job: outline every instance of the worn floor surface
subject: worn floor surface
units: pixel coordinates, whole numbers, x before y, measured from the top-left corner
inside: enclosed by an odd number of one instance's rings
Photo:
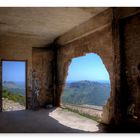
[[[60,108],[55,108],[57,109],[44,109],[36,111],[28,110],[17,111],[5,112],[0,113],[0,132],[3,133],[7,132],[8,133],[81,133],[94,132],[98,132],[102,130],[99,130],[99,124],[96,122],[87,118],[81,116],[75,113],[64,110]]]

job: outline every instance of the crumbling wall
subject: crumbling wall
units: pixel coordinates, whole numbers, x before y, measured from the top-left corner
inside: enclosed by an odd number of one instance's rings
[[[46,105],[53,104],[53,70],[53,54],[52,50],[48,50],[44,48],[33,48],[33,52],[32,59],[33,60],[32,67],[33,68],[32,75],[33,76],[32,79],[33,90],[32,107],[33,109],[37,109],[41,107],[45,107]]]
[[[28,38],[28,37],[5,35],[1,35],[0,38],[0,60],[11,60],[16,61],[20,60],[28,62],[27,63],[27,91],[26,104],[28,109],[33,109],[41,107],[46,105],[52,103],[53,98],[52,100],[53,92],[53,85],[52,78],[53,73],[52,66],[53,68],[52,60],[53,56],[52,51],[45,51],[45,49],[44,48],[42,52],[41,50],[43,49],[36,49],[33,47],[41,47],[38,45],[39,40],[38,39]],[[40,90],[39,91],[39,95],[37,98],[37,100],[35,100],[36,96],[33,95],[35,95],[37,90],[36,89]],[[36,101],[39,104],[35,104]],[[3,68],[1,67],[0,67],[1,70]],[[1,105],[0,105],[1,108],[3,106]],[[44,47],[47,48],[48,46]],[[1,80],[2,77],[0,77]],[[2,83],[0,84],[1,86],[2,84]]]
[[[101,58],[105,66],[109,73],[111,85],[111,90],[110,97],[108,101],[106,106],[104,107],[103,118],[103,122],[104,122],[108,123],[111,119],[114,112],[113,111],[112,100],[113,94],[114,96],[113,91],[114,85],[112,84],[113,80],[113,64],[114,56],[112,44],[112,29],[110,23],[109,25],[91,34],[80,39],[74,41],[64,46],[59,47],[58,50],[57,63],[58,67],[57,80],[58,80],[57,85],[57,106],[61,105],[60,104],[60,97],[64,88],[65,82],[67,76],[68,68],[71,62],[72,58],[79,57],[84,55],[88,53],[94,53],[98,54]]]
[[[26,97],[27,101],[27,108],[30,108],[31,106],[31,102],[30,104],[32,92],[30,91],[32,91],[31,76],[30,76],[32,69],[32,43],[30,41],[32,40],[29,40],[29,43],[27,38],[23,38],[15,36],[2,35],[0,37],[1,38],[0,41],[0,60],[23,60],[27,61],[27,99]]]
[[[32,47],[37,47],[35,46],[41,47],[38,45],[39,40],[35,38],[26,37],[21,35],[7,35],[9,34],[3,35],[4,34],[0,35],[0,61],[3,60],[15,60],[13,61],[20,60],[18,61],[23,60],[27,62],[27,91],[26,104],[28,109],[30,109],[32,105]]]
[[[129,112],[130,107],[135,106],[134,109],[134,115],[136,115],[140,120],[140,87],[138,79],[139,77],[139,71],[138,67],[140,64],[140,13],[134,15],[121,19],[120,27],[121,31],[120,33],[121,35],[121,45],[123,53],[123,67],[124,73],[123,77],[125,78],[125,82],[123,84],[122,82],[124,89],[123,87],[123,91],[127,93],[126,97],[124,97],[128,99],[124,100],[126,102],[126,106],[125,110],[127,115]]]
[[[133,101],[137,101],[135,100],[136,98],[139,100],[136,95],[139,86],[136,79],[138,79],[138,74],[139,48],[139,18],[138,13],[140,13],[140,8],[113,8],[112,32],[112,38],[114,50],[114,65],[113,63],[114,71],[114,79],[113,84],[116,86],[113,88],[114,96],[113,102],[114,110],[114,120],[115,124],[120,125],[125,125],[129,124],[128,120],[139,122],[135,119],[131,116],[128,115],[129,110],[133,105]],[[140,112],[136,109],[137,107],[136,102],[135,107],[135,114],[136,112]]]

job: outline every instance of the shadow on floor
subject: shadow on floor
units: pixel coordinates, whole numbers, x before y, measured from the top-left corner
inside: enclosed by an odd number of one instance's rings
[[[137,124],[133,122],[132,123],[127,121],[128,122],[123,122],[123,123],[117,126],[111,125],[106,125],[101,123],[99,124],[98,125],[99,130],[94,132],[97,133],[140,133],[140,124],[137,123]]]
[[[0,133],[88,133],[87,131],[83,131],[81,130],[75,129],[65,126],[61,124],[56,120],[49,116],[49,113],[55,110],[55,108],[53,109],[42,109],[37,111],[27,110],[16,111],[6,112],[1,112],[0,115]]]
[[[92,133],[90,132],[71,128],[60,123],[55,119],[48,115],[55,110],[57,109],[55,108],[51,109],[42,109],[37,111],[29,110],[14,111],[8,112],[1,112],[0,115],[0,133]],[[117,127],[105,125],[100,123],[100,124],[97,125],[98,129],[98,131],[91,132],[94,133],[140,133],[139,124],[132,122],[133,123],[128,122],[130,123],[123,123],[123,125],[117,126]]]

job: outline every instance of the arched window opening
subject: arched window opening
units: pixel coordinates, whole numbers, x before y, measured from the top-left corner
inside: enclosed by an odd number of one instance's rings
[[[101,116],[104,104],[105,105],[110,95],[110,88],[111,90],[109,75],[99,55],[92,53],[77,58],[73,58],[71,63],[69,67],[68,73],[65,85],[64,90],[61,97],[61,102],[62,106],[70,109],[71,110],[77,111],[83,114],[87,114],[87,116],[92,116],[97,117],[98,120],[100,120],[102,115]]]

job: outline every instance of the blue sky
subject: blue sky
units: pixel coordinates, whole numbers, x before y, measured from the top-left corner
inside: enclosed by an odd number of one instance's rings
[[[92,54],[88,54],[85,56],[80,57],[72,59],[72,63],[70,64],[68,72],[67,81],[76,81],[83,80],[100,81],[109,81],[109,76],[107,71],[100,57],[96,54],[90,53]],[[7,81],[24,82],[25,80],[25,62],[17,61],[3,61],[3,71],[2,69],[3,75],[3,81]]]
[[[25,82],[25,62],[17,61],[3,61],[2,74],[3,81],[8,81],[21,82]]]
[[[85,56],[74,58],[72,59],[72,63],[70,64],[68,72],[67,81],[75,81],[84,80],[101,81],[109,81],[109,75],[101,59],[97,54],[91,53]]]

